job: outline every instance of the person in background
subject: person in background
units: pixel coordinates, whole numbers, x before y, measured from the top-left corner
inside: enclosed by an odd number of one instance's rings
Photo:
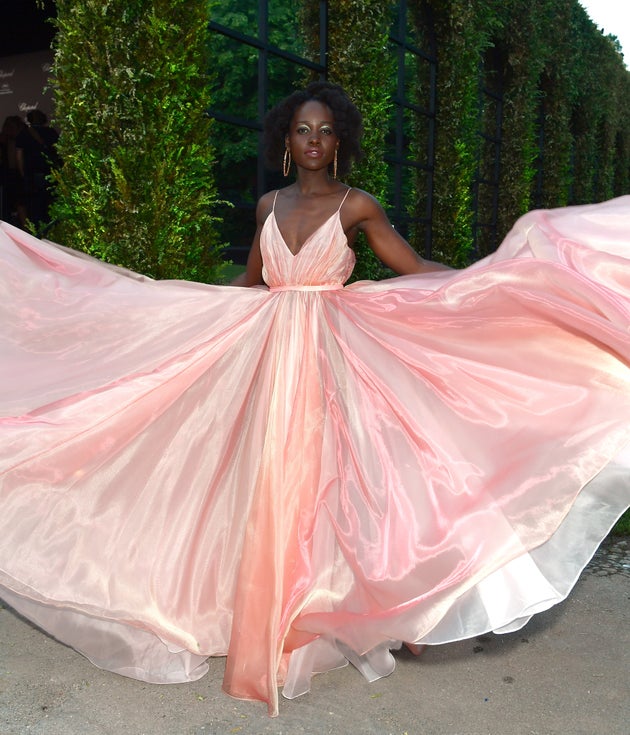
[[[25,228],[29,220],[38,231],[49,221],[49,209],[52,202],[52,196],[49,176],[53,168],[57,167],[59,162],[56,147],[59,137],[58,132],[49,126],[47,116],[41,110],[35,109],[27,113],[27,124],[16,138],[16,147],[17,163],[23,186],[23,196],[18,208],[18,217],[20,226]]]
[[[0,218],[12,224],[18,224],[17,213],[18,205],[22,191],[21,176],[18,168],[16,142],[17,136],[25,127],[25,121],[18,115],[10,115],[5,118],[0,133]]]

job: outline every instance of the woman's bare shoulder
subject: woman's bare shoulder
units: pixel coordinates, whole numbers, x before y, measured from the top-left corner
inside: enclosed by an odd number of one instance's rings
[[[261,223],[266,220],[273,208],[275,198],[277,194],[278,190],[274,190],[267,192],[260,197],[257,203],[256,212],[257,221]]]
[[[353,187],[348,195],[348,203],[354,207],[368,211],[376,209],[382,209],[381,205],[375,197],[369,193],[361,189]]]
[[[348,195],[344,208],[351,217],[350,217],[353,222],[358,224],[364,221],[383,216],[383,210],[379,202],[374,196],[363,190],[356,188],[352,188]]]

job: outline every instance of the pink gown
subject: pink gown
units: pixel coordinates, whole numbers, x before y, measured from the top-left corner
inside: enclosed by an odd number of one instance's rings
[[[279,685],[288,698],[308,691],[311,675],[352,661],[370,680],[390,673],[400,642],[438,644],[492,631],[511,632],[566,596],[602,538],[630,502],[630,196],[601,204],[530,213],[519,220],[497,253],[468,268],[343,286],[355,264],[336,210],[292,256],[271,212],[260,239],[267,287],[247,289],[148,279],[30,236],[4,223],[0,231],[0,598],[102,668],[155,683],[191,681],[205,674],[207,656],[227,656],[224,689],[235,697],[264,700],[277,715]]]

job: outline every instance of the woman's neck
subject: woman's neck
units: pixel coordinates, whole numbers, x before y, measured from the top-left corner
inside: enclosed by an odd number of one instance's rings
[[[327,171],[305,172],[299,170],[295,184],[297,191],[301,196],[308,197],[315,197],[328,195],[339,189],[339,182],[329,176]]]

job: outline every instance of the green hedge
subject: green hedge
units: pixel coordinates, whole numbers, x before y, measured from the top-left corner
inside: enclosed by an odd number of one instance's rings
[[[62,131],[60,151],[64,164],[57,177],[57,200],[52,213],[56,221],[50,237],[113,263],[119,264],[157,278],[185,278],[205,281],[218,279],[223,262],[214,232],[212,211],[216,198],[212,169],[214,154],[209,144],[210,122],[204,113],[208,106],[207,49],[207,2],[200,0],[112,0],[104,4],[95,0],[57,0],[57,29],[54,74],[56,122]]]
[[[230,140],[215,133],[203,112],[210,105],[206,53],[215,72],[222,44],[207,39],[206,25],[213,3],[158,0],[112,0],[105,4],[90,0],[59,0],[55,66],[56,122],[62,130],[61,151],[65,164],[59,175],[54,238],[98,256],[155,276],[209,280],[219,277],[221,254],[216,220],[215,157],[208,137],[226,150],[226,164],[237,170]],[[503,116],[497,234],[501,240],[518,216],[535,206],[551,207],[599,200],[630,192],[630,76],[613,38],[602,36],[577,0],[505,0],[408,0],[408,30],[413,41],[422,48],[433,23],[437,52],[437,92],[432,257],[457,266],[466,265],[475,250],[482,255],[491,245],[475,241],[475,223],[492,220],[492,198],[480,197],[475,211],[475,181],[492,166],[480,133],[493,114],[480,92],[480,84],[490,81],[503,89]],[[329,0],[328,78],[345,86],[364,114],[366,156],[348,182],[372,192],[388,207],[389,171],[384,160],[396,86],[396,62],[388,40],[397,4],[375,0]],[[281,14],[272,27],[274,38],[313,39],[313,34],[296,32],[296,21],[305,29],[318,27],[318,3],[303,2],[299,13],[286,14],[287,3],[269,7]],[[359,249],[357,278],[377,278],[387,275],[364,244]],[[426,129],[411,125],[410,155],[425,146]],[[419,176],[410,186],[419,205],[426,197],[426,180]],[[409,92],[413,101],[421,105],[426,85],[421,79]],[[240,78],[232,68],[223,87],[233,89]],[[253,63],[246,53],[242,63]]]
[[[577,0],[507,0],[501,4],[486,0],[409,0],[407,25],[412,41],[427,50],[428,27],[434,27],[437,52],[437,103],[432,229],[434,258],[456,266],[467,265],[475,251],[482,256],[495,246],[480,235],[474,243],[475,222],[491,222],[496,215],[496,234],[499,242],[519,216],[535,206],[554,207],[606,199],[630,191],[630,76],[613,38],[602,36]],[[397,85],[394,55],[387,50],[395,3],[331,0],[328,4],[330,30],[329,45],[329,79],[345,86],[365,115],[368,161],[357,169],[350,182],[376,194],[387,207],[387,167],[383,165],[388,117],[393,116],[391,99]],[[489,82],[504,92],[498,206],[495,213],[491,196],[475,198],[475,181],[493,166],[491,146],[484,146],[480,133],[495,112],[485,104],[480,85]],[[362,277],[384,276],[366,251],[360,251],[359,272]],[[424,178],[419,175],[413,185],[419,210],[409,214],[422,216]],[[425,132],[419,124],[417,139],[408,140],[410,156],[424,145]],[[424,92],[418,79],[418,90],[408,90],[413,102]],[[423,242],[411,242],[421,251]]]
[[[464,264],[472,237],[471,224],[475,218],[485,222],[492,220],[491,202],[480,198],[478,211],[473,211],[471,193],[477,173],[492,167],[477,131],[483,126],[484,112],[478,85],[492,73],[503,89],[503,117],[497,224],[498,239],[502,239],[518,217],[535,206],[554,207],[601,200],[629,192],[630,152],[630,77],[614,40],[600,33],[577,0],[543,0],[533,3],[522,0],[507,0],[503,3],[431,0],[426,4],[434,11],[438,57],[438,85],[437,156],[435,178],[434,255],[454,265]],[[488,69],[488,59],[499,59],[500,68]],[[477,242],[479,254],[487,253],[487,243]]]
[[[473,205],[473,186],[479,163],[481,140],[479,136],[480,119],[479,98],[480,67],[484,52],[490,44],[490,36],[494,18],[491,3],[462,0],[451,0],[447,2],[434,2],[426,4],[433,10],[437,52],[438,109],[436,123],[437,133],[434,183],[433,258],[455,266],[462,266],[468,263],[473,247],[473,223],[475,216]]]
[[[498,5],[496,30],[491,39],[505,51],[504,85],[505,101],[499,206],[499,235],[504,236],[518,216],[534,207],[553,207],[597,201],[628,193],[630,114],[630,76],[614,40],[601,34],[577,0],[543,0],[533,3],[522,0],[512,0]]]

